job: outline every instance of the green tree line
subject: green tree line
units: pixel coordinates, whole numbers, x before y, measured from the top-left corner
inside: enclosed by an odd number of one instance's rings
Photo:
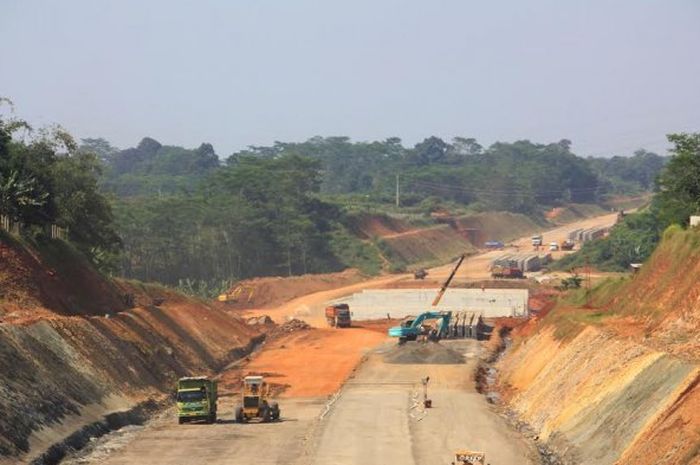
[[[94,153],[80,149],[70,135],[59,127],[35,131],[24,121],[8,117],[0,118],[0,214],[5,215],[14,223],[21,224],[25,234],[40,237],[47,236],[51,224],[66,229],[70,240],[98,265],[108,268],[115,264],[115,259],[120,250],[121,242],[114,223],[110,203],[100,191],[98,185],[102,165]]]
[[[691,215],[700,215],[700,133],[688,134],[682,133],[669,135],[668,140],[672,143],[671,156],[660,173],[656,175],[650,183],[655,187],[656,192],[649,207],[638,213],[628,215],[612,229],[608,238],[584,244],[582,250],[563,259],[556,266],[561,269],[568,269],[590,264],[594,265],[603,270],[622,271],[627,270],[630,264],[644,262],[654,250],[666,228],[673,224],[687,226]],[[646,154],[638,152],[635,157],[646,157]],[[651,175],[644,175],[651,179]]]

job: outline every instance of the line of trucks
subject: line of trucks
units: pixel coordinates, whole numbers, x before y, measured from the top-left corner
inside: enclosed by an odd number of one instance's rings
[[[492,278],[503,279],[519,279],[524,278],[524,272],[536,270],[543,264],[552,259],[548,255],[539,256],[534,253],[512,253],[498,258],[493,263],[490,270]],[[550,252],[559,250],[568,251],[573,250],[575,246],[575,242],[569,238],[560,243],[556,242],[550,242],[548,248]],[[536,235],[531,238],[532,246],[538,251],[544,243],[544,239],[542,235]]]
[[[201,421],[210,424],[217,422],[217,405],[218,401],[217,382],[207,377],[201,376],[199,377],[184,377],[179,379],[177,385],[176,400],[178,423],[183,424],[188,422]],[[258,419],[264,422],[275,421],[280,419],[281,412],[278,403],[270,400],[270,387],[264,380],[263,376],[246,376],[243,380],[239,403],[235,409],[235,420],[239,423],[245,423],[253,419]]]

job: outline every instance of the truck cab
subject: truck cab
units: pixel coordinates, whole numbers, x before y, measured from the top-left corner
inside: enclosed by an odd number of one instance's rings
[[[348,304],[344,303],[332,305],[326,308],[325,313],[328,324],[332,327],[337,327],[346,328],[351,326],[352,322],[352,315]]]
[[[536,247],[542,246],[543,242],[543,239],[542,235],[534,235],[533,237],[532,235],[531,241],[532,245]]]
[[[178,423],[182,424],[186,422],[203,420],[208,423],[212,423],[216,422],[217,414],[217,382],[205,377],[185,377],[178,380],[176,398],[177,405]]]

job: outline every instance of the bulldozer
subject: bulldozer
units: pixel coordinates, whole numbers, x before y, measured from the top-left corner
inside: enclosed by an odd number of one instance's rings
[[[246,376],[243,380],[243,388],[241,394],[241,403],[235,408],[235,419],[237,423],[245,423],[255,418],[265,422],[276,421],[280,419],[280,409],[278,403],[268,401],[270,393],[269,385],[265,382],[263,376]]]

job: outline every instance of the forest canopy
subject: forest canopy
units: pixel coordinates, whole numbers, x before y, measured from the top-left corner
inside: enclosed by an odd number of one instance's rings
[[[473,138],[457,137],[447,142],[433,135],[412,146],[405,146],[399,138],[357,143],[346,137],[316,137],[300,143],[277,142],[271,146],[252,146],[223,158],[206,142],[192,149],[163,144],[147,136],[134,147],[119,150],[103,138],[83,139],[79,145],[61,128],[33,131],[25,121],[5,117],[0,123],[0,213],[23,225],[26,234],[43,235],[51,224],[67,230],[69,240],[103,269],[125,277],[212,290],[234,280],[255,276],[337,271],[352,265],[373,273],[381,267],[376,246],[349,233],[349,212],[357,202],[393,214],[398,181],[402,214],[425,215],[444,207],[461,211],[503,210],[539,217],[546,209],[568,203],[600,203],[609,195],[649,191],[668,159],[642,150],[632,156],[603,159],[583,158],[573,154],[569,140],[543,144],[528,141],[498,142],[485,148]],[[689,208],[676,181],[683,170],[674,160],[660,180],[668,210],[685,214]],[[674,159],[682,155],[678,147]]]

